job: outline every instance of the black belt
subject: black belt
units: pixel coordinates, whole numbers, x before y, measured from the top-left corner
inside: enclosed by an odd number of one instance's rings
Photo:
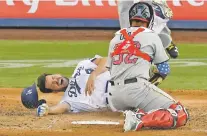
[[[134,83],[137,82],[137,78],[132,78],[124,80],[124,84]],[[114,81],[109,81],[111,84],[111,86],[114,86],[115,85]]]
[[[109,81],[106,82],[105,93],[108,93],[108,85]],[[108,102],[108,98],[106,96],[106,104],[110,104]]]

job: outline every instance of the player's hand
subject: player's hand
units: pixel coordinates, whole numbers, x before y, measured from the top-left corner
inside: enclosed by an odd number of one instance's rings
[[[150,82],[156,86],[157,86],[162,83],[163,79],[164,80],[162,76],[160,74],[156,73],[155,72],[154,76],[153,76],[149,79],[149,83]]]
[[[151,79],[154,75],[154,74],[159,73],[158,69],[156,65],[152,64],[150,68],[149,74]]]
[[[38,106],[37,111],[37,116],[41,117],[44,116],[48,115],[49,109],[48,105],[46,103],[42,103],[44,104]]]
[[[95,80],[96,76],[94,72],[92,72],[89,77],[86,85],[85,92],[86,97],[88,93],[89,97],[90,96],[95,88],[94,85]]]

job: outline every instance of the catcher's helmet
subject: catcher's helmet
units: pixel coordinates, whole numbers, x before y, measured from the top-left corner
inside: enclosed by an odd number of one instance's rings
[[[150,28],[151,30],[154,20],[154,11],[152,5],[151,5],[148,3],[143,2],[140,2],[136,3],[130,8],[129,13],[129,18],[130,24],[132,20],[137,20],[145,22],[149,23],[148,24],[148,28]]]
[[[38,95],[36,87],[36,86],[35,82],[33,85],[26,88],[22,91],[21,95],[21,99],[22,103],[25,107],[29,109],[33,109],[38,107]]]

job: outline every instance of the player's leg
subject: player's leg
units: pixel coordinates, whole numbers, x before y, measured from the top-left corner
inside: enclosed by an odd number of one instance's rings
[[[137,78],[137,82],[134,83],[124,84],[121,82],[114,83],[114,86],[109,86],[108,91],[109,93],[108,100],[114,105],[112,106],[118,110],[126,110],[134,108],[138,108],[142,109],[146,112],[147,112],[153,109],[165,108],[169,108],[170,105],[176,102],[175,101],[170,95],[169,95],[163,91],[146,80],[141,78]]]
[[[142,128],[148,128],[167,129],[180,127],[185,125],[189,119],[189,115],[186,109],[179,103],[174,103],[176,104],[172,104],[168,109],[160,109],[154,110],[147,112],[142,111],[144,110],[139,110],[135,112],[133,111],[126,111],[124,112],[125,118],[124,131],[128,131],[132,130],[133,131],[137,131],[141,129]]]
[[[138,109],[136,112],[130,111],[125,112],[125,123],[124,127],[125,131],[134,130],[138,130],[142,128],[142,127],[153,128],[164,128],[162,129],[169,128],[167,129],[172,128],[179,127],[185,125],[188,119],[188,114],[186,110],[181,104],[176,102],[171,96],[157,87],[147,82],[145,82],[146,86],[145,90],[149,91],[148,92],[147,96],[145,98],[141,103],[137,103],[137,107]],[[138,110],[141,109],[143,110]]]
[[[119,0],[118,3],[118,11],[120,26],[121,30],[122,28],[126,28],[130,26],[129,19],[129,10],[133,4],[133,0]]]
[[[165,109],[170,107],[169,106],[175,103],[176,101],[168,94],[156,86],[145,80],[140,80],[139,82],[136,86],[140,87],[139,86],[138,84],[142,84],[141,82],[144,82],[144,85],[142,89],[143,89],[141,94],[136,93],[136,91],[134,95],[137,97],[135,97],[136,101],[134,99],[135,106],[133,105],[135,107],[142,109],[146,112],[150,111],[154,109],[158,109],[163,108]],[[144,96],[144,100],[143,98]]]
[[[166,50],[171,57],[172,58],[177,58],[179,54],[178,49],[178,48],[174,42],[172,40],[170,44],[166,49]],[[166,34],[171,35],[171,33],[170,29],[166,26],[166,28],[165,26],[161,32],[162,33]]]

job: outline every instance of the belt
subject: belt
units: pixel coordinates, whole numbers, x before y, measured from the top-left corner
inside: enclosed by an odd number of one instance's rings
[[[132,78],[124,80],[124,84],[134,83],[137,82],[137,78]],[[111,84],[111,86],[114,86],[115,85],[114,81],[109,81]]]
[[[108,91],[108,85],[109,81],[106,82],[105,92],[107,95]],[[108,99],[108,97],[106,97],[106,104],[109,104]]]

